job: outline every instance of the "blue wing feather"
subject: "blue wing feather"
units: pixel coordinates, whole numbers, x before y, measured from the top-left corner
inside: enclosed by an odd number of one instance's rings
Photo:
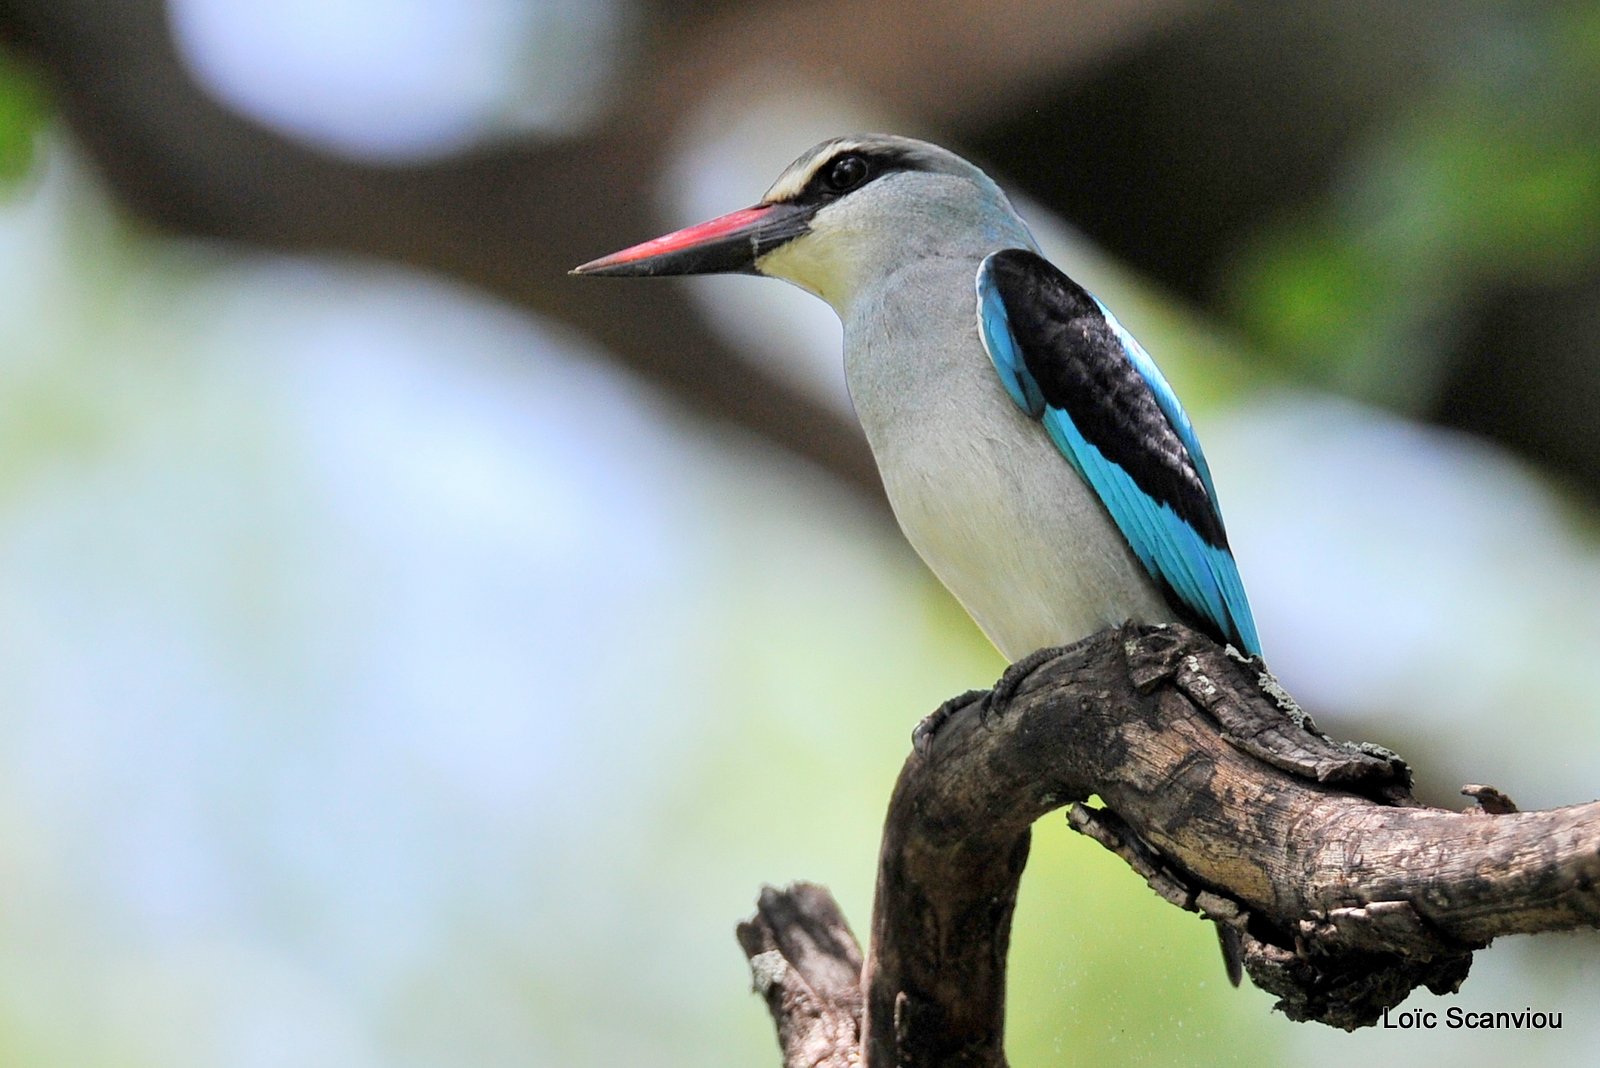
[[[1144,568],[1194,613],[1249,654],[1260,654],[1259,640],[1237,567],[1228,548],[1211,543],[1167,503],[1150,496],[1123,466],[1109,459],[1096,444],[1088,440],[1065,406],[1048,403],[1038,380],[1029,367],[1028,355],[1012,327],[1005,299],[991,269],[993,256],[978,269],[977,280],[979,334],[1006,391],[1024,412],[1040,419],[1046,432],[1079,475],[1095,491]],[[1173,391],[1144,349],[1097,299],[1093,300],[1121,347],[1123,355],[1152,393],[1156,405],[1182,443],[1204,487],[1210,509],[1221,529],[1221,517],[1209,468],[1192,427]]]
[[[1044,413],[1045,402],[1038,383],[1027,370],[1024,359],[1011,329],[1007,311],[996,293],[992,299],[984,299],[983,271],[980,267],[979,279],[981,332],[985,346],[998,372],[1003,385],[1016,404],[1031,416],[1038,418]]]

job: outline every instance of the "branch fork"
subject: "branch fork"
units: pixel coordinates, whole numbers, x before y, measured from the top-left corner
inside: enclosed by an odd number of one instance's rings
[[[1424,807],[1411,796],[1409,768],[1380,746],[1336,742],[1322,733],[1256,660],[1241,660],[1187,627],[1127,625],[1015,664],[992,693],[955,698],[920,726],[890,802],[881,849],[870,954],[866,964],[831,896],[814,885],[764,891],[757,917],[740,927],[740,939],[777,1024],[786,1065],[1003,1065],[1004,969],[1012,916],[1033,820],[1064,806],[1070,824],[1124,859],[1165,900],[1228,926],[1240,938],[1247,972],[1289,1017],[1350,1029],[1371,1025],[1418,986],[1453,993],[1465,979],[1474,953],[1498,935],[1600,926],[1600,803],[1523,814],[1494,787],[1468,786],[1478,807],[1460,812]]]

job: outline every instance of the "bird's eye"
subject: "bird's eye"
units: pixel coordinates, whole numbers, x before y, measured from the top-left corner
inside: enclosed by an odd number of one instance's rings
[[[845,193],[861,184],[867,176],[869,168],[867,162],[862,156],[853,153],[840,156],[831,163],[824,175],[824,184],[828,191],[835,193]]]

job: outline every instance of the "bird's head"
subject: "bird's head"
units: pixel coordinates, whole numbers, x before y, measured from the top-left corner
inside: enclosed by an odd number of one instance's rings
[[[582,265],[573,274],[624,276],[753,273],[782,278],[822,297],[841,311],[863,284],[921,256],[954,254],[971,245],[973,251],[1032,243],[1003,193],[979,168],[947,150],[925,142],[891,135],[871,134],[835,138],[813,147],[785,169],[758,204],[645,242]]]

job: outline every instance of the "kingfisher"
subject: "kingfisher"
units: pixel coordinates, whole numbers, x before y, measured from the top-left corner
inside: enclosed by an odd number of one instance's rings
[[[1260,644],[1203,450],[1182,405],[1151,357],[1100,300],[1049,262],[1002,190],[983,170],[944,148],[901,136],[867,134],[835,138],[814,146],[784,170],[757,204],[590,261],[574,270],[579,275],[636,276],[743,273],[781,278],[826,300],[842,320],[848,389],[898,523],[912,547],[1012,663],[1125,621],[1187,623],[1247,655],[1259,656]],[[1220,927],[1231,981],[1239,982],[1238,946],[1231,931]]]

